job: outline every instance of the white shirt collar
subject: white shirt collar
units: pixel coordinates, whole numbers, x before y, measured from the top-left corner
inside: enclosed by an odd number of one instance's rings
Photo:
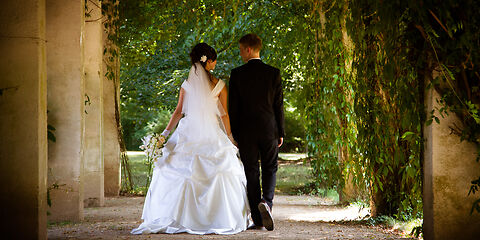
[[[259,60],[261,60],[260,56],[259,58],[251,58],[247,61],[258,59]]]

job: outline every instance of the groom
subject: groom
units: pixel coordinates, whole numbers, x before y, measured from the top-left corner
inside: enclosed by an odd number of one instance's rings
[[[229,112],[233,137],[238,143],[241,159],[243,163],[247,181],[247,192],[252,218],[256,228],[264,227],[270,231],[274,229],[274,223],[271,213],[276,182],[276,174],[278,167],[277,161],[279,148],[283,144],[284,130],[284,121],[283,98],[280,73],[279,69],[270,66],[262,62],[259,54],[262,47],[262,41],[256,34],[249,34],[242,37],[239,41],[240,54],[245,64],[232,70],[229,85]],[[262,187],[260,187],[259,157],[262,171]]]

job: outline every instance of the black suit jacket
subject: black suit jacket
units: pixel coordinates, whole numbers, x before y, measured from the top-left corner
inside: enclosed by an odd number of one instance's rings
[[[232,134],[237,141],[245,138],[245,137],[258,139],[269,140],[277,139],[284,136],[284,119],[283,96],[280,73],[279,69],[275,68],[264,63],[258,59],[254,59],[241,66],[232,70],[229,85],[229,112]]]

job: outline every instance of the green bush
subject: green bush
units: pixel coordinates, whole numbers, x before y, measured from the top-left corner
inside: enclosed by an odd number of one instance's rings
[[[121,118],[127,150],[134,151],[138,151],[141,144],[141,138],[149,134],[156,133],[160,133],[164,130],[167,125],[171,115],[171,112],[167,110],[152,110],[138,109],[137,105],[131,104],[125,104],[122,109],[122,118]]]
[[[303,120],[299,113],[295,111],[291,111],[285,110],[285,133],[284,144],[279,151],[287,153],[294,153],[305,152],[305,128]]]

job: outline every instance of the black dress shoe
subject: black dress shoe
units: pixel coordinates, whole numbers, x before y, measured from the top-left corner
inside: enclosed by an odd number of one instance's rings
[[[274,221],[271,213],[270,208],[266,202],[263,201],[259,203],[258,208],[260,212],[262,219],[263,226],[269,231],[275,230],[274,229]]]
[[[267,229],[263,226],[258,226],[254,224],[250,225],[247,229],[248,230],[265,230]]]

